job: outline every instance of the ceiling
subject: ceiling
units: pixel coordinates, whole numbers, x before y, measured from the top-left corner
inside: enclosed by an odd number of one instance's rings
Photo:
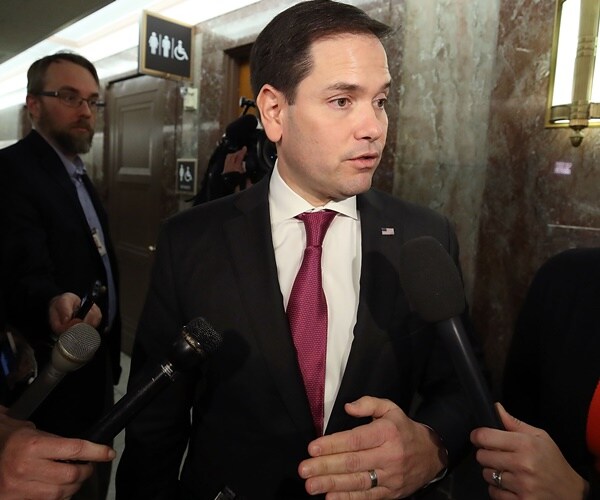
[[[0,64],[62,29],[74,22],[111,3],[114,0],[62,0],[58,2],[50,2],[46,0],[2,0],[0,6]]]
[[[134,71],[138,68],[139,27],[143,11],[149,10],[174,21],[193,25],[222,16],[263,0],[61,0],[55,3],[44,0],[0,0],[0,110],[21,104],[25,93],[27,69],[35,59],[62,50],[75,51],[92,61],[97,68],[100,80]],[[248,23],[245,16],[234,15],[234,24],[237,31],[244,29]],[[292,0],[270,0],[277,3]],[[265,10],[253,8],[261,13]]]

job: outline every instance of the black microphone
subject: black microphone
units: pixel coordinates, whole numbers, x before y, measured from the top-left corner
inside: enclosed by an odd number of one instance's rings
[[[106,286],[102,285],[101,280],[96,280],[93,285],[90,291],[85,294],[81,300],[79,307],[75,313],[73,317],[83,320],[95,303],[97,299],[107,291]]]
[[[79,368],[91,360],[101,343],[100,335],[93,327],[86,323],[77,323],[60,335],[52,350],[51,360],[45,368],[20,397],[9,409],[7,413],[10,417],[18,419],[27,419],[45,399],[66,374]]]
[[[220,347],[222,340],[221,335],[214,330],[211,325],[202,318],[196,318],[188,323],[182,330],[180,337],[175,340],[167,357],[158,367],[154,368],[141,378],[142,382],[128,392],[103,416],[87,434],[84,439],[101,444],[108,444],[129,422],[134,416],[168,385],[174,381],[179,371],[185,371],[195,366]]]
[[[245,114],[236,119],[227,126],[225,130],[225,136],[230,147],[234,151],[240,150],[243,146],[248,144],[254,136],[258,122],[256,116],[249,114]]]
[[[464,312],[466,304],[462,281],[456,265],[449,254],[437,240],[427,235],[409,241],[401,248],[399,274],[401,283],[413,310],[424,320],[436,324],[437,330],[450,354],[462,385],[470,396],[478,426],[504,429],[493,402],[490,391],[474,353],[473,348],[459,316]]]

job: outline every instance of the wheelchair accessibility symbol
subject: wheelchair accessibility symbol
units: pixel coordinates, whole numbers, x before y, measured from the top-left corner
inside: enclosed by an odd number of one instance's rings
[[[196,159],[179,159],[177,162],[177,191],[183,193],[195,193],[196,189]]]

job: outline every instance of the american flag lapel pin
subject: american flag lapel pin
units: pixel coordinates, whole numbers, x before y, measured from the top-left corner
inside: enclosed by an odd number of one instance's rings
[[[382,236],[392,236],[396,233],[395,232],[393,227],[383,227],[382,226],[381,231]]]

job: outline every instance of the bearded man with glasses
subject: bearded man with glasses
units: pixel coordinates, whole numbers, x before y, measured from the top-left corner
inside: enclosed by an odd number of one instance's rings
[[[19,331],[34,349],[37,365],[41,369],[48,363],[52,347],[58,337],[76,322],[83,320],[98,329],[102,338],[101,346],[93,359],[75,374],[65,377],[30,418],[39,429],[68,437],[81,437],[113,405],[113,385],[118,382],[121,331],[118,307],[118,286],[116,262],[109,236],[106,213],[96,191],[87,175],[80,155],[89,152],[92,143],[98,107],[102,106],[98,75],[92,63],[77,54],[61,52],[35,61],[29,69],[26,105],[33,129],[27,136],[13,145],[0,151],[0,187],[2,250],[1,284],[4,290],[8,323]],[[73,499],[105,499],[110,477],[110,464],[98,464],[95,474]],[[76,317],[83,298],[97,281],[106,292],[96,298],[96,302],[81,320]]]

